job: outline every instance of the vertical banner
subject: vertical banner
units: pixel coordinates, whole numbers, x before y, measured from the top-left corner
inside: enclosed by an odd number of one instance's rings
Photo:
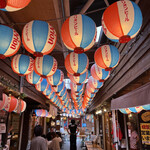
[[[146,150],[150,149],[150,111],[143,111],[139,114],[140,128],[141,134],[142,148],[145,150]]]

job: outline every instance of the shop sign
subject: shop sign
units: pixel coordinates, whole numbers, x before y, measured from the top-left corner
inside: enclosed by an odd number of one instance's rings
[[[140,125],[141,137],[142,145],[143,149],[147,149],[148,148],[149,150],[150,146],[150,111],[144,111],[144,110],[140,112],[139,117]]]
[[[140,123],[141,133],[142,140],[142,144],[150,145],[150,123]]]
[[[4,123],[0,123],[0,133],[6,133],[6,124]]]

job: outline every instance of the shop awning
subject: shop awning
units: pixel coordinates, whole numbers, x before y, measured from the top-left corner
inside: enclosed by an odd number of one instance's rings
[[[111,109],[114,110],[122,109],[127,108],[141,106],[150,104],[150,82],[133,91],[129,92],[129,93],[115,99],[111,101]]]

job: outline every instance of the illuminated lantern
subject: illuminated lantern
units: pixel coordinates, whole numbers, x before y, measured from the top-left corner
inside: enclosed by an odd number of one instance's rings
[[[90,93],[94,94],[98,92],[98,89],[92,88],[87,82],[86,88]]]
[[[26,102],[22,100],[21,103],[22,103],[21,112],[24,112],[26,108]]]
[[[67,93],[60,98],[62,101],[66,101],[64,100],[69,99],[67,97]]]
[[[78,76],[82,74],[87,70],[89,65],[89,61],[87,55],[83,53],[81,54],[77,54],[73,52],[72,52],[66,56],[65,63],[65,67],[68,73],[72,74],[76,76]]]
[[[71,93],[71,95],[72,99],[77,100],[79,100],[80,99],[82,95],[80,96],[76,96],[75,94]]]
[[[47,96],[51,94],[53,92],[50,85],[48,85],[48,89],[44,90],[43,93],[43,94]]]
[[[75,53],[83,53],[83,52],[88,50],[94,45],[96,38],[96,26],[93,20],[89,17],[84,15],[78,14],[79,15],[74,15],[70,17],[64,22],[62,26],[61,33],[62,39],[64,43],[67,48],[73,51],[73,49]]]
[[[71,90],[71,94],[73,94],[77,97],[78,97],[82,96],[83,92],[83,90],[81,90],[78,92],[73,91],[75,90]]]
[[[91,75],[88,80],[88,83],[91,88],[99,89],[100,88],[103,86],[103,83],[98,81],[99,80],[94,79]]]
[[[16,107],[14,111],[13,109],[13,112],[18,113],[24,112],[26,108],[26,102],[21,99],[20,100],[19,99]]]
[[[100,47],[96,50],[96,51],[94,55],[95,63],[100,67],[106,70],[106,71],[110,71],[115,67],[118,65],[119,61],[119,53],[118,49],[114,46],[110,45],[104,45]]]
[[[48,89],[49,85],[46,79],[43,79],[41,83],[35,85],[36,90],[40,91],[41,92],[42,92]]]
[[[78,85],[72,82],[70,82],[70,84],[71,90],[72,90],[79,93],[82,89],[83,91],[84,85],[85,84]]]
[[[62,91],[64,89],[65,85],[65,83],[63,81],[61,84],[55,87],[52,87],[52,90],[57,93]]]
[[[26,80],[31,84],[38,84],[42,82],[43,78],[37,74],[36,75],[35,71],[31,72],[30,74],[26,75]]]
[[[100,82],[103,82],[109,77],[110,73],[109,71],[105,71],[105,70],[99,67],[95,64],[93,64],[91,68],[91,73],[92,77]]]
[[[43,111],[42,109],[36,109],[35,112],[36,116],[41,116],[41,115]]]
[[[55,103],[56,103],[57,99],[58,101],[58,96],[56,94],[51,101]]]
[[[47,114],[48,116],[48,114],[47,110],[42,109],[42,115],[41,113],[40,117],[46,117]]]
[[[30,0],[0,0],[0,6],[1,10],[5,11],[14,12],[12,11],[17,11],[24,8],[25,7],[32,1]]]
[[[47,97],[47,98],[51,100],[52,99],[54,98],[55,94],[55,92],[50,93]]]
[[[67,93],[67,90],[65,86],[64,89],[56,95],[60,96],[58,97],[61,97]]]
[[[55,58],[49,55],[45,55],[42,57],[36,57],[35,60],[35,64],[34,68],[36,73],[42,77],[45,78],[48,76],[51,76],[56,72],[57,68],[57,62]]]
[[[2,96],[2,102],[0,99],[0,110],[4,109],[5,107],[8,103],[8,96],[7,95],[3,93]]]
[[[143,105],[142,108],[146,110],[150,110],[150,104],[148,105]]]
[[[102,18],[102,24],[103,30],[106,36],[111,40],[115,42],[125,43],[129,41],[137,35],[140,30],[142,23],[142,14],[140,9],[138,5],[131,1],[127,0],[123,0],[116,2],[109,6],[104,12]]]
[[[20,75],[20,76],[29,74],[33,71],[34,67],[34,59],[31,57],[26,55],[20,54],[18,54],[14,56],[11,62],[11,66],[13,71],[19,75]]]
[[[55,73],[51,76],[47,77],[47,79],[48,83],[54,87],[55,86],[59,85],[63,82],[64,76],[63,72],[61,70],[57,69]]]
[[[86,72],[80,75],[81,76],[76,76],[69,74],[69,77],[72,82],[78,85],[85,83],[86,83],[88,76],[88,71],[86,71]]]
[[[20,47],[21,43],[21,39],[19,34],[13,29],[9,27],[4,25],[0,25],[0,59],[4,59],[4,58],[12,56],[12,55],[16,54]]]
[[[95,96],[95,92],[94,94],[89,92],[88,90],[85,90],[85,96],[89,97],[90,98],[94,98]]]
[[[8,97],[8,102],[4,109],[8,112],[11,112],[15,110],[17,106],[18,102],[18,101],[15,97],[11,96]]]
[[[23,44],[27,51],[36,56],[37,57],[39,57],[50,53],[54,48],[56,44],[56,38],[57,40],[56,33],[56,32],[54,28],[48,23],[44,21],[35,20],[26,24],[23,29],[22,36],[22,40]]]

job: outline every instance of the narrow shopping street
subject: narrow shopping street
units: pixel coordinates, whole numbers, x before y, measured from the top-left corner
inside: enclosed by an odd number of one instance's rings
[[[150,0],[0,0],[0,150],[74,150],[77,144],[77,150],[150,150]]]

